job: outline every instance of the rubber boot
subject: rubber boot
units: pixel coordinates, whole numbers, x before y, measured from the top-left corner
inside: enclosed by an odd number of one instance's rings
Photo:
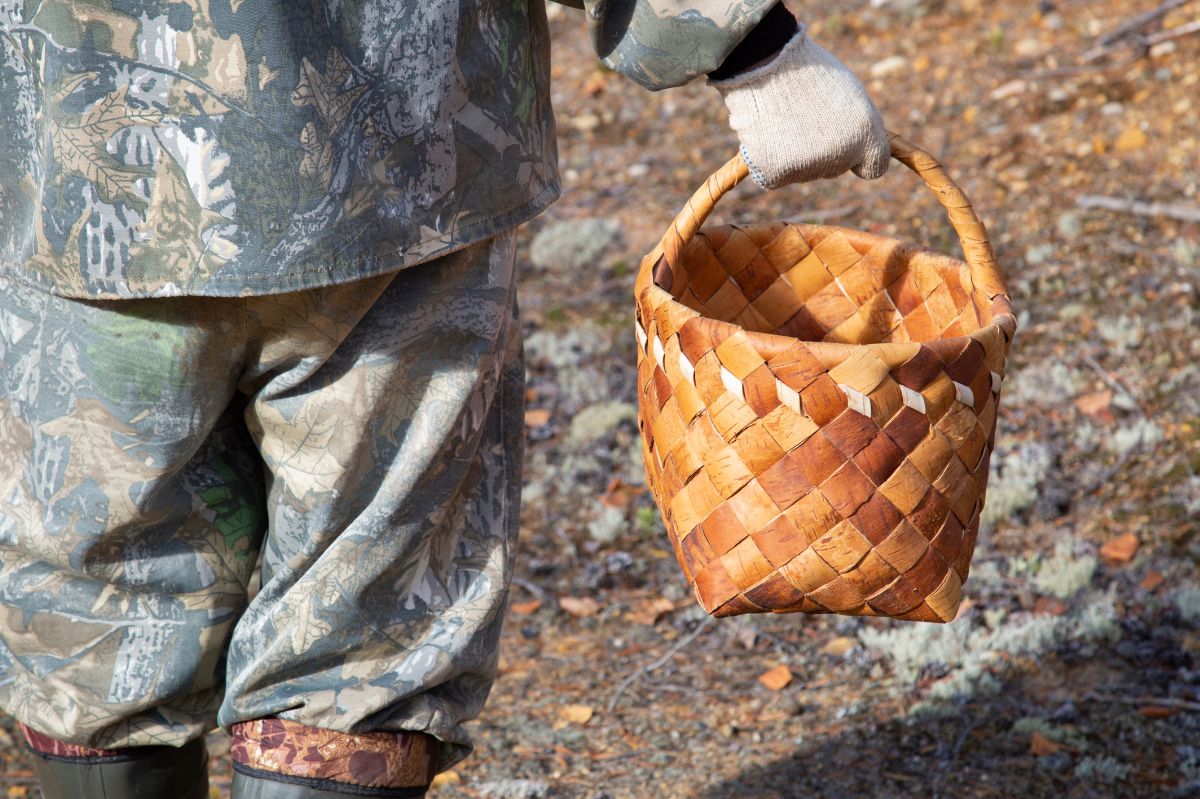
[[[315,787],[299,782],[286,782],[247,775],[235,770],[232,784],[231,799],[345,799],[352,796],[382,797],[380,799],[420,799],[426,796],[427,788],[412,788],[387,790],[363,788],[357,789],[348,785],[346,791],[331,790]]]
[[[98,758],[94,760],[79,760],[37,755],[35,766],[44,799],[208,799],[208,759],[205,739],[199,738],[181,747],[154,746],[142,748],[128,758]]]

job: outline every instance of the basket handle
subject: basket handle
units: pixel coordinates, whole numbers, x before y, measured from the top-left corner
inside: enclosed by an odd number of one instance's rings
[[[943,167],[933,156],[894,133],[888,132],[892,156],[920,176],[937,197],[946,210],[963,248],[966,262],[970,265],[973,279],[992,296],[1006,294],[986,229],[962,190],[945,172]],[[739,153],[709,177],[680,211],[662,239],[659,249],[671,263],[677,263],[684,247],[699,230],[720,199],[748,176],[748,166]]]

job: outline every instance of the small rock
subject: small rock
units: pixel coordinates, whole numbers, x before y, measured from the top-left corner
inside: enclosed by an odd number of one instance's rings
[[[584,132],[590,131],[596,129],[601,123],[601,118],[595,114],[583,114],[578,116],[570,118],[568,121],[571,127],[579,131]]]
[[[1118,152],[1130,152],[1142,149],[1148,142],[1148,136],[1140,127],[1132,126],[1122,132],[1117,139],[1113,148]]]
[[[1077,214],[1070,212],[1065,212],[1059,216],[1056,226],[1059,236],[1067,240],[1078,238],[1083,232],[1083,226]]]
[[[1154,77],[1157,82],[1169,82],[1174,76],[1173,72],[1170,68],[1164,67],[1155,70]]]
[[[487,799],[547,799],[552,795],[550,785],[544,782],[531,780],[508,779],[485,782],[479,786],[479,793]]]
[[[1027,265],[1034,266],[1045,264],[1055,252],[1054,245],[1047,243],[1042,243],[1027,248],[1024,254],[1024,259]]]
[[[1149,55],[1153,58],[1159,58],[1174,53],[1177,49],[1177,44],[1173,41],[1161,42],[1152,46],[1149,51]]]
[[[1019,56],[1026,57],[1033,57],[1041,54],[1043,49],[1041,43],[1035,39],[1031,38],[1024,38],[1017,42],[1014,48],[1014,52]]]
[[[633,178],[640,178],[646,176],[650,171],[650,165],[643,163],[635,163],[626,168],[626,173]]]
[[[1027,83],[1023,80],[1017,79],[1005,83],[993,90],[990,94],[992,100],[998,101],[1023,94],[1027,88]]]
[[[1123,104],[1119,102],[1109,102],[1102,106],[1100,110],[1100,113],[1105,116],[1118,116],[1124,113],[1125,109]]]
[[[1042,25],[1049,30],[1060,30],[1065,26],[1065,21],[1062,15],[1056,11],[1046,14],[1042,20]]]
[[[904,70],[908,67],[908,63],[907,59],[899,55],[894,55],[876,62],[870,68],[870,75],[874,78],[881,78],[891,76]]]
[[[620,222],[613,219],[582,219],[550,224],[535,236],[530,246],[530,259],[536,268],[549,270],[573,271],[592,266],[607,248],[619,239],[621,228]]]

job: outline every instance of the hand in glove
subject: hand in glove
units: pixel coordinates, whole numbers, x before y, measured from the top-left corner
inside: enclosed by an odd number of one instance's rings
[[[870,180],[884,175],[890,163],[890,145],[881,115],[857,77],[834,56],[807,37],[806,28],[802,25],[771,61],[725,79],[709,79],[709,83],[721,92],[730,114],[730,124],[740,138],[742,154],[756,183],[767,190],[790,183],[835,177],[847,171]]]

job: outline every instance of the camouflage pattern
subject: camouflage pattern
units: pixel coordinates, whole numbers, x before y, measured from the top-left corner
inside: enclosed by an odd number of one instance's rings
[[[593,47],[607,66],[629,77],[647,89],[656,90],[682,85],[699,76],[715,70],[742,39],[779,0],[596,0],[559,0],[562,4],[584,9]]]
[[[548,94],[548,37],[542,0],[0,0],[0,220],[0,266],[20,265],[43,285],[65,296],[102,298],[275,293],[334,284],[417,264],[512,227],[551,203],[558,191],[553,121]]]
[[[558,194],[554,129],[548,91],[548,33],[541,0],[0,0],[0,270],[17,270],[59,295],[83,298],[260,295],[331,285],[420,263],[509,229],[547,206]],[[587,0],[587,23],[604,62],[651,89],[677,85],[714,68],[776,0]]]
[[[216,726],[272,717],[341,732],[425,731],[444,741],[443,766],[464,755],[469,742],[460,722],[479,713],[492,683],[518,521],[523,423],[523,369],[514,285],[515,234],[509,233],[411,269],[328,288],[251,298],[179,298],[96,301],[61,298],[0,275],[0,706],[19,721],[58,740],[96,748],[182,743]],[[251,599],[247,589],[261,549],[262,589]]]

